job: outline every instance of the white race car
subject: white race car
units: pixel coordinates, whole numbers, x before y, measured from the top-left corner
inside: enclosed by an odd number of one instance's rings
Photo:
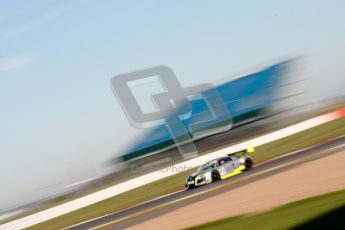
[[[214,182],[220,180],[228,178],[241,173],[242,172],[250,169],[253,165],[253,160],[246,153],[251,153],[255,151],[254,148],[247,148],[249,149],[239,152],[223,157],[212,160],[200,166],[195,173],[187,177],[185,184],[186,188],[191,189],[196,187],[202,185]]]

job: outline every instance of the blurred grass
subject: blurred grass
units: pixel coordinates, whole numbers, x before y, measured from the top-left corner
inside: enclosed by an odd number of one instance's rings
[[[228,218],[189,228],[189,230],[209,229],[213,230],[224,229],[246,229],[265,230],[298,228],[298,226],[307,226],[314,227],[308,229],[321,229],[319,228],[315,228],[315,221],[329,224],[328,228],[337,229],[344,229],[344,226],[336,226],[329,222],[326,218],[329,218],[329,215],[324,215],[327,213],[333,214],[331,212],[336,210],[340,207],[345,207],[345,190],[336,192],[291,203],[269,211],[253,215],[246,215]],[[342,220],[342,224],[344,225],[344,220]]]
[[[281,155],[300,149],[313,145],[318,144],[325,141],[345,134],[345,118],[341,118],[324,124],[307,130],[285,138],[257,147],[256,152],[252,155],[254,160],[254,161],[258,163],[272,158]]]
[[[141,174],[131,172],[130,176],[121,173],[121,177],[117,178],[113,178],[109,180],[104,181],[105,176],[99,184],[82,191],[78,191],[77,193],[72,193],[66,194],[47,200],[44,204],[37,208],[23,212],[23,213],[12,217],[5,220],[0,220],[0,224],[6,223],[14,220],[58,205],[81,197],[98,191],[120,183],[136,177]],[[294,115],[286,120],[273,125],[268,129],[237,141],[230,141],[229,143],[222,146],[216,147],[211,150],[204,151],[199,153],[199,155],[207,154],[211,152],[240,143],[245,141],[280,129],[297,123],[313,117],[333,111],[337,109],[345,107],[345,100],[338,100],[329,105],[303,113],[304,114]],[[173,162],[175,164],[183,162],[183,159],[180,159],[160,165],[158,168],[152,168],[152,172],[153,171],[170,166]],[[151,159],[155,159],[153,155]],[[162,158],[160,156],[157,160]]]
[[[184,189],[184,181],[187,176],[193,171],[193,169],[182,172],[178,174],[146,185],[111,198],[95,204],[62,216],[56,218],[46,222],[36,225],[28,229],[59,229],[93,218],[111,213],[151,199],[173,192]]]
[[[108,214],[157,197],[163,195],[180,190],[184,188],[184,179],[195,169],[192,169],[164,179],[154,182],[103,201],[53,219],[34,226],[29,229],[58,229],[82,222],[99,216]],[[345,118],[341,118],[288,137],[257,147],[257,151],[252,156],[255,162],[259,163],[277,156],[284,154],[319,143],[338,136],[345,134]]]

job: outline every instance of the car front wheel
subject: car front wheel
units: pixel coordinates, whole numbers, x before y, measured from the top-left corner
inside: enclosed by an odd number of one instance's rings
[[[212,171],[211,175],[212,181],[213,182],[219,181],[221,179],[220,176],[219,172],[215,170],[216,171]]]
[[[195,185],[194,184],[190,185],[188,185],[186,184],[187,189],[189,190],[195,188]]]

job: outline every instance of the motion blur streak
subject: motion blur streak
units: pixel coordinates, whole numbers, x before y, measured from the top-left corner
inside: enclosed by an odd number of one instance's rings
[[[29,227],[62,215],[79,209],[133,189],[154,181],[176,174],[176,172],[166,170],[165,173],[158,171],[147,174],[127,181],[80,198],[65,203],[54,207],[19,219],[2,225],[0,225],[0,229],[19,229]],[[222,156],[228,153],[239,151],[249,146],[258,146],[283,138],[302,131],[328,122],[339,118],[345,116],[344,113],[345,108],[323,115],[316,117],[307,120],[288,127],[232,146],[218,150],[208,154],[174,165],[176,167],[182,167],[186,165],[189,167],[196,167],[202,163],[220,156]]]
[[[215,110],[210,107],[209,102],[202,97],[188,99],[188,103],[183,104],[175,111],[171,111],[167,116],[167,121],[172,117],[177,117],[182,115],[185,107],[191,107],[191,115],[182,121],[182,128],[189,133],[178,133],[183,141],[188,141],[183,137],[188,136],[193,141],[218,133],[228,131],[234,126],[245,123],[252,119],[267,116],[268,114],[267,109],[279,101],[279,94],[282,82],[289,71],[297,61],[293,60],[288,60],[264,68],[255,72],[224,83],[219,85],[213,89],[220,98],[219,102],[214,95],[210,94],[210,90],[205,90],[200,93],[205,96],[209,94],[212,102],[216,108],[223,106],[227,112],[222,111],[219,117],[214,117]],[[116,159],[115,162],[126,162],[146,157],[148,155],[156,154],[176,146],[172,136],[166,125],[161,125],[154,128],[148,129],[146,135],[139,140],[129,149],[127,153]]]

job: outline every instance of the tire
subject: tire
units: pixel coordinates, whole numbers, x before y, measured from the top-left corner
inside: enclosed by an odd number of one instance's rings
[[[190,190],[195,188],[195,185],[186,185],[187,189]]]
[[[214,170],[213,172],[212,170],[211,176],[212,182],[215,182],[221,180],[221,179],[220,175],[218,171]]]
[[[246,169],[247,170],[251,169],[253,167],[253,163],[254,163],[252,159],[251,158],[247,158],[245,161],[244,165]]]

